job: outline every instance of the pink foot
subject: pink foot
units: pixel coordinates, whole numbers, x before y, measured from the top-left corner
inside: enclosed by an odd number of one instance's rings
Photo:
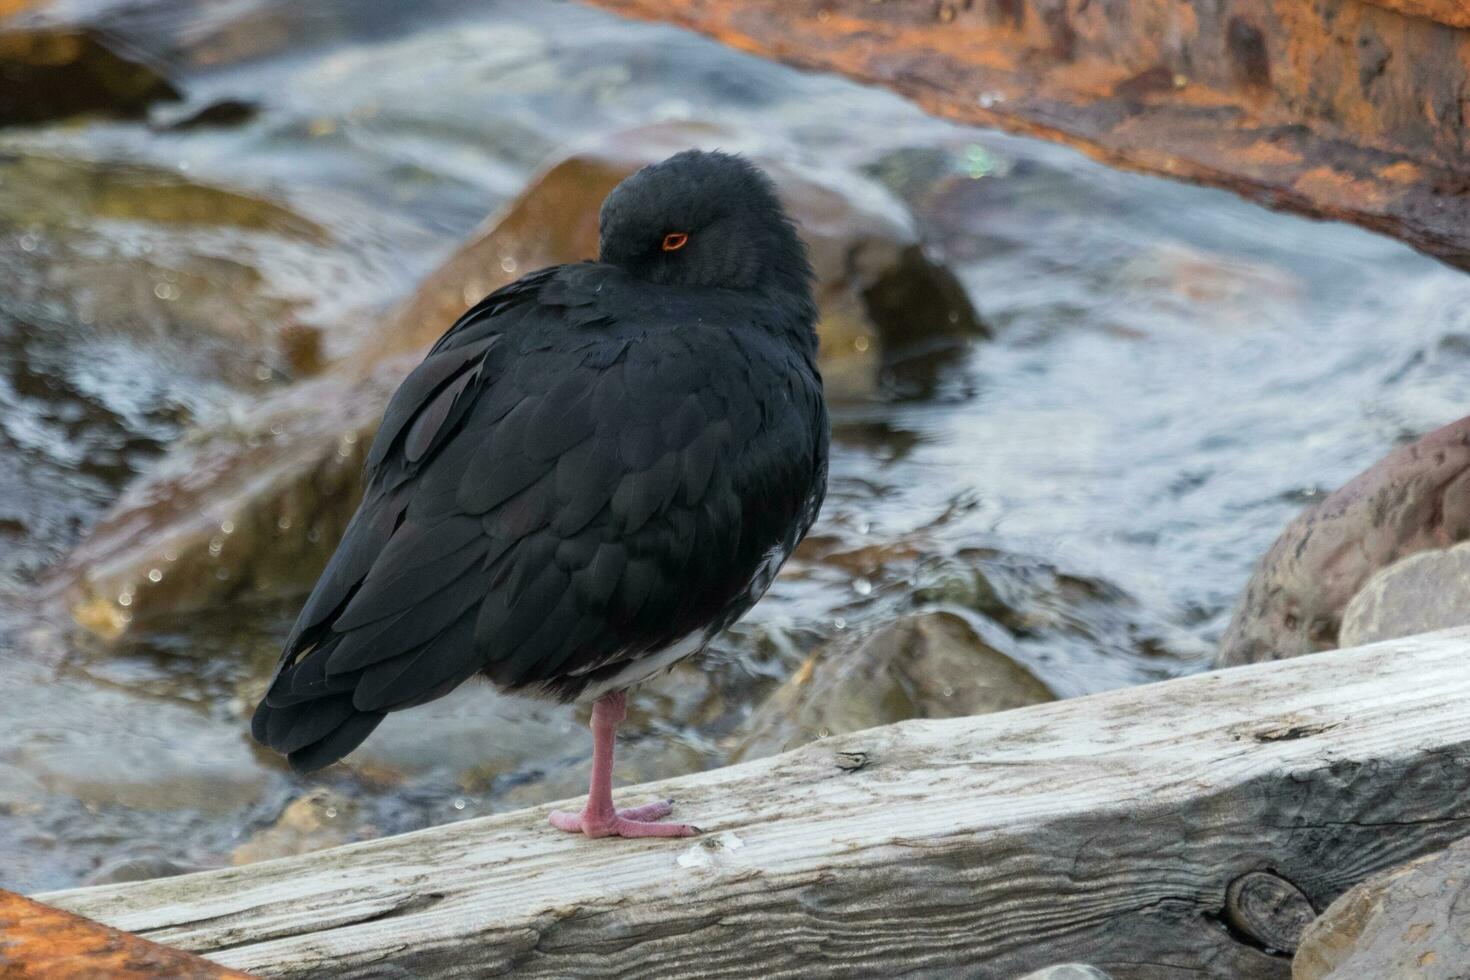
[[[580,832],[591,838],[614,836],[628,838],[655,837],[684,837],[699,834],[699,828],[686,824],[653,822],[672,812],[673,800],[666,800],[617,811],[611,815],[591,813],[590,808],[578,813],[552,811],[549,822],[558,829],[569,832]]]

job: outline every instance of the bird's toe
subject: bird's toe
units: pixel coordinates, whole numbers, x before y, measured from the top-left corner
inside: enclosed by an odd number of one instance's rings
[[[673,810],[673,800],[662,800],[618,811],[611,815],[594,814],[585,810],[580,813],[553,811],[548,819],[553,827],[566,832],[582,833],[591,838],[612,837],[636,838],[657,837],[686,837],[700,833],[699,828],[688,824],[656,822]]]
[[[666,816],[672,812],[674,801],[670,799],[665,799],[640,806],[617,811],[617,818],[635,821],[643,821],[656,820]]]

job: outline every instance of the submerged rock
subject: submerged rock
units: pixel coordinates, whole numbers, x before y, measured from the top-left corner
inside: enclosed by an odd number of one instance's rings
[[[1362,881],[1339,897],[1307,928],[1292,964],[1292,980],[1363,980],[1367,978],[1414,978],[1418,980],[1463,980],[1470,957],[1470,838],[1463,838],[1448,847]]]
[[[16,816],[35,812],[41,809],[48,794],[46,787],[36,778],[11,765],[0,765],[0,816]]]
[[[211,814],[225,814],[248,806],[260,799],[270,774],[255,764],[238,730],[187,717],[194,713],[160,707],[158,729],[168,735],[128,740],[78,733],[33,740],[14,752],[14,761],[54,796],[79,800],[89,807],[119,806],[142,811],[171,811],[194,810]]]
[[[358,805],[350,798],[326,787],[319,787],[294,800],[287,805],[275,823],[256,833],[234,850],[231,856],[232,863],[238,865],[307,853],[377,835],[372,829],[359,826]]]
[[[937,562],[924,570],[915,590],[916,601],[953,604],[972,609],[1020,636],[1074,631],[1100,641],[1099,628],[1127,629],[1135,600],[1111,583],[1066,572],[1048,561],[987,548],[971,548]]]
[[[180,91],[159,71],[132,53],[118,50],[117,41],[88,28],[38,27],[0,30],[0,126],[46,122],[85,113],[94,113],[126,118],[140,118],[155,101],[181,99]]]
[[[488,292],[535,268],[596,255],[597,206],[610,188],[640,165],[694,142],[711,142],[710,135],[677,128],[624,136],[555,164],[423,284],[411,299],[381,320],[370,339],[333,369],[260,404],[227,426],[202,432],[176,446],[156,471],[131,487],[65,563],[59,582],[77,622],[109,638],[166,614],[200,610],[246,596],[271,596],[303,591],[315,579],[358,501],[360,464],[389,394],[420,355],[464,309]],[[807,174],[779,162],[767,162],[807,241],[820,279],[822,366],[833,398],[874,392],[887,355],[942,343],[959,344],[984,330],[953,276],[924,253],[902,208],[879,187],[861,179]]]
[[[1464,543],[1451,548],[1420,552],[1379,570],[1353,597],[1345,610],[1339,635],[1340,646],[1348,647],[1470,624],[1470,543]]]
[[[856,731],[911,718],[942,718],[984,714],[1055,700],[1051,691],[1024,667],[980,637],[964,619],[952,613],[937,612],[906,616],[866,636],[840,639],[819,648],[747,721],[732,759],[753,759],[789,750],[817,738]]]
[[[260,390],[273,378],[307,376],[318,368],[326,303],[304,289],[297,266],[303,261],[341,262],[340,247],[325,228],[270,198],[211,185],[169,168],[92,160],[43,152],[0,156],[0,275],[5,276],[4,312],[36,337],[22,369],[42,376],[34,382],[60,410],[116,412],[115,438],[126,440],[167,420],[169,426],[211,412],[240,390]],[[45,441],[48,453],[73,433],[65,432]],[[86,452],[84,466],[96,462],[93,452]]]
[[[107,864],[86,878],[81,884],[88,886],[134,882],[174,876],[208,870],[205,866],[199,865],[182,864],[164,856],[148,855],[120,859]]]
[[[1447,547],[1470,536],[1470,419],[1455,421],[1392,453],[1292,521],[1257,566],[1220,646],[1218,667],[1287,658],[1338,647],[1345,609],[1374,573],[1413,553]]]
[[[1137,682],[1137,676],[1119,669],[1125,663],[1135,672],[1140,660],[1158,662],[1158,678],[1170,676],[1179,664],[1206,660],[1212,650],[1181,625],[1155,613],[1126,590],[1105,579],[1069,570],[1043,558],[981,547],[922,562],[915,575],[914,598],[916,602],[960,606],[1002,626],[1029,655],[1045,659],[1051,681],[1068,694]]]

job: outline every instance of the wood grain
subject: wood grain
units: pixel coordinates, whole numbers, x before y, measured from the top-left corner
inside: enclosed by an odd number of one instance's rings
[[[42,895],[44,901],[263,976],[764,977],[1013,977],[1054,962],[1091,962],[1120,978],[1286,978],[1290,961],[1225,922],[1226,890],[1250,871],[1266,871],[1293,884],[1318,911],[1354,882],[1470,833],[1470,630],[1459,630],[1204,675],[977,718],[910,722],[827,740],[776,757],[624,791],[625,802],[674,796],[678,815],[707,829],[699,841],[590,841],[553,831],[543,807],[236,869]]]

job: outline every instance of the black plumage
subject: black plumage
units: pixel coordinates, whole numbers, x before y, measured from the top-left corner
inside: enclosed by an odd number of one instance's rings
[[[816,359],[815,314],[805,253],[763,174],[735,156],[689,152],[639,172],[617,188],[603,206],[601,260],[536,271],[484,298],[450,328],[392,398],[367,459],[365,498],[288,637],[280,666],[254,716],[253,734],[304,771],[332,763],[360,744],[385,715],[441,696],[479,672],[506,690],[570,700],[619,690],[698,648],[751,607],[814,520],[825,491],[829,431]]]

